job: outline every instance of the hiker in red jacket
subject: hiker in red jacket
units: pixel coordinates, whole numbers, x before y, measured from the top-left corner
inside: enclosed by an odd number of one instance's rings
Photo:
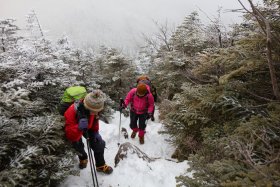
[[[146,120],[152,117],[153,112],[154,108],[154,99],[152,95],[149,91],[148,85],[147,85],[143,83],[139,83],[136,88],[132,88],[128,93],[126,97],[124,102],[121,107],[123,109],[127,107],[130,103],[130,127],[133,131],[131,135],[131,138],[135,138],[135,137],[138,131],[139,140],[140,144],[144,144],[144,137],[146,125]],[[137,123],[139,120],[139,126]]]
[[[105,95],[101,90],[96,90],[88,94],[87,94],[84,100],[80,100],[80,102],[72,104],[66,111],[64,114],[65,120],[65,131],[66,137],[72,144],[74,148],[78,153],[78,155],[80,162],[79,166],[81,169],[86,168],[88,160],[88,156],[84,149],[84,145],[82,140],[82,136],[86,137],[89,136],[89,143],[91,148],[94,152],[94,156],[96,165],[96,170],[104,173],[108,174],[112,173],[113,169],[105,163],[104,156],[105,141],[104,141],[99,133],[99,112],[103,110],[104,107]]]

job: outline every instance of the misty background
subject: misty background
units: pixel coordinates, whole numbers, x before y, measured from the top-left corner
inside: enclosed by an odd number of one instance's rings
[[[109,47],[113,47],[121,49],[125,52],[132,53],[138,49],[144,42],[142,35],[152,36],[157,30],[155,23],[163,24],[167,22],[170,28],[174,28],[182,23],[183,19],[193,11],[197,10],[201,18],[204,23],[210,22],[208,17],[212,18],[217,17],[217,9],[222,6],[222,22],[226,25],[236,23],[241,21],[240,14],[227,11],[229,10],[242,8],[237,0],[217,0],[213,1],[205,0],[116,0],[31,0],[0,0],[0,19],[13,18],[17,20],[17,24],[24,31],[26,24],[26,16],[31,10],[35,11],[47,38],[51,40],[55,40],[65,35],[69,37],[70,40],[75,46],[83,48],[96,48],[102,45]]]

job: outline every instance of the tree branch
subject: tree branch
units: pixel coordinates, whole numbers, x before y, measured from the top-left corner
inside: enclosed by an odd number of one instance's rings
[[[238,0],[241,5],[246,11],[254,16],[257,20],[264,33],[266,36],[266,55],[269,68],[270,72],[271,82],[274,95],[277,100],[280,100],[280,93],[277,80],[275,67],[273,62],[272,53],[272,48],[271,44],[272,38],[271,27],[269,22],[262,14],[254,5],[252,2],[252,0],[248,0],[249,3],[252,9],[252,12],[247,9],[246,8],[242,3],[241,0]],[[265,28],[263,28],[263,25],[265,25]]]

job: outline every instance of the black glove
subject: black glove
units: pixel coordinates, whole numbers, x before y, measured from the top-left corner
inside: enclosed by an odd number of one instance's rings
[[[119,107],[120,112],[121,111],[126,108],[125,104],[123,103],[121,103]]]
[[[152,119],[153,118],[153,114],[152,113],[148,113],[147,115],[147,119]]]

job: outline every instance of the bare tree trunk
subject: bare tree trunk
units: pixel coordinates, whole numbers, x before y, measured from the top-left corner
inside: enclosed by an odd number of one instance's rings
[[[172,50],[170,45],[168,41],[170,36],[169,35],[169,30],[167,20],[164,25],[159,25],[159,24],[155,22],[155,23],[157,26],[159,30],[159,34],[157,35],[158,39],[164,43],[166,48],[167,48],[168,51],[171,51]]]
[[[271,27],[268,20],[264,17],[260,11],[256,8],[252,2],[252,0],[248,0],[248,2],[249,2],[253,12],[251,12],[247,9],[245,7],[242,3],[241,0],[238,0],[241,5],[242,5],[244,9],[255,17],[263,31],[266,36],[266,55],[269,68],[270,72],[271,81],[274,95],[277,100],[280,100],[280,94],[277,80],[275,67],[273,62],[272,53],[272,48],[271,44],[272,38]],[[266,27],[264,28],[263,29],[263,24]]]
[[[168,51],[172,51],[172,48],[169,42],[169,40],[171,36],[172,31],[169,29],[168,24],[166,21],[164,25],[161,25],[155,21],[154,22],[158,30],[158,33],[154,36],[156,36],[156,39],[154,39],[150,37],[143,34],[143,37],[146,42],[150,45],[158,52],[159,50],[161,45],[162,45],[167,48],[165,49]]]
[[[2,27],[2,36],[1,40],[2,44],[2,49],[4,53],[6,51],[4,45],[4,27]]]
[[[34,10],[33,11],[34,15],[36,19],[36,21],[37,23],[42,37],[44,37],[44,36],[40,23]]]
[[[2,40],[2,49],[4,53],[5,51],[4,42],[4,38],[0,39]]]
[[[219,43],[220,48],[223,48],[222,39],[221,31],[218,27],[217,29],[218,33],[218,37]]]
[[[277,100],[280,100],[280,94],[277,80],[275,67],[273,63],[272,55],[271,42],[271,35],[270,26],[268,22],[266,21],[267,38],[266,45],[267,49],[266,50],[268,64],[270,72],[271,80],[274,94]]]
[[[209,17],[207,13],[200,9],[199,10],[205,14],[208,19],[212,22],[215,29],[217,30],[218,38],[219,47],[222,48],[223,48],[222,34],[220,23],[221,25],[221,13],[222,7],[219,7],[217,13],[218,13],[218,17],[214,21]]]

